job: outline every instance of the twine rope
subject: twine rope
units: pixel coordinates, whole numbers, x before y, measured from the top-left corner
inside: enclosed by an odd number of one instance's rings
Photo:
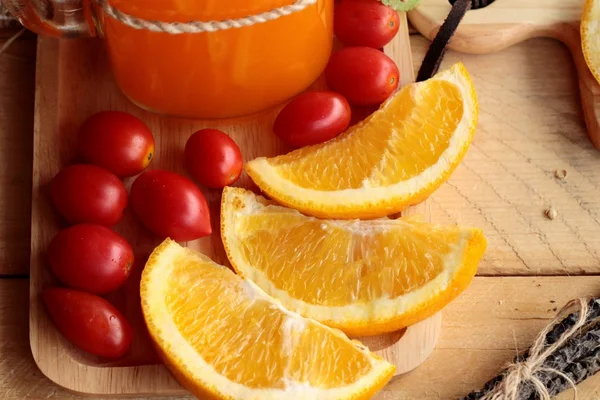
[[[268,11],[253,15],[236,19],[231,19],[220,21],[200,21],[178,22],[166,22],[151,20],[146,20],[123,12],[110,4],[108,0],[96,0],[96,2],[103,11],[109,16],[132,28],[142,30],[146,30],[154,32],[163,32],[175,35],[177,34],[192,33],[211,32],[246,27],[271,21],[299,12],[316,3],[318,0],[297,0],[292,4],[273,9]]]
[[[571,301],[565,305],[550,324],[545,327],[543,331],[539,334],[530,350],[529,358],[521,362],[512,364],[508,367],[506,375],[502,382],[480,399],[483,400],[518,400],[519,392],[519,387],[524,383],[529,382],[534,386],[538,396],[542,400],[551,400],[551,396],[548,390],[544,384],[536,375],[539,371],[560,376],[574,389],[573,399],[577,400],[577,390],[575,382],[564,373],[554,368],[543,367],[545,360],[576,334],[582,328],[587,325],[586,319],[588,312],[588,303],[586,299],[578,299]],[[572,312],[574,308],[579,311],[578,319],[576,323],[559,338],[554,344],[546,347],[545,340],[546,336],[551,329],[564,318],[565,314]]]

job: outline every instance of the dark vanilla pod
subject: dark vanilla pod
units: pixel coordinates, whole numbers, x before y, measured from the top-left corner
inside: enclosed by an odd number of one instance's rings
[[[588,355],[567,366],[563,372],[576,384],[577,384],[594,375],[600,370],[600,348],[598,348]],[[563,391],[571,388],[571,384],[562,377],[556,375],[551,377],[546,386],[548,388],[551,395],[557,395]],[[528,400],[537,400],[538,397],[535,393],[530,396]]]
[[[567,341],[562,347],[549,356],[543,364],[544,368],[553,368],[564,373],[576,383],[578,383],[597,372],[600,367],[600,362],[597,358],[600,353],[600,322],[593,324],[589,329]],[[557,342],[563,334],[575,325],[579,317],[579,313],[575,312],[568,315],[548,332],[545,339],[545,347],[550,346]],[[536,375],[554,395],[570,387],[570,383],[560,376],[553,373],[537,372]],[[477,400],[482,398],[505,378],[507,371],[506,369],[486,383],[482,389],[474,391],[463,397],[459,400]],[[600,317],[600,299],[593,299],[588,302],[588,312],[586,318],[586,324]],[[519,400],[538,399],[535,389],[531,383],[525,383],[519,390]],[[512,363],[521,363],[529,358],[529,349],[514,359]]]
[[[548,358],[543,364],[542,368],[551,368],[563,372],[576,384],[597,372],[595,368],[598,364],[598,360],[593,361],[600,349],[600,323],[595,323],[582,334],[569,340],[565,345],[553,353]],[[571,387],[571,385],[563,376],[553,373],[541,371],[536,374],[552,394],[557,394]],[[538,397],[535,389],[531,383],[526,383],[520,392],[523,399],[537,399]],[[591,371],[583,368],[585,366],[589,366],[593,367]]]
[[[446,19],[435,37],[432,41],[419,70],[416,81],[420,82],[430,78],[437,73],[446,50],[451,39],[468,10],[482,8],[494,2],[494,0],[452,0],[449,2],[453,5]]]
[[[494,2],[496,0],[471,0],[471,9],[475,10],[476,9],[483,8],[490,4]],[[450,4],[454,5],[457,1],[458,0],[449,0]]]
[[[425,81],[437,73],[444,55],[447,49],[450,40],[466,13],[472,6],[471,0],[456,0],[453,5],[448,16],[440,28],[434,39],[432,41],[424,58],[416,78],[417,82]]]

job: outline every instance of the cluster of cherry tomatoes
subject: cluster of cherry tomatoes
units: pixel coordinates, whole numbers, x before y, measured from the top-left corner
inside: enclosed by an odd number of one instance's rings
[[[301,94],[288,103],[276,118],[273,129],[276,135],[292,147],[301,147],[324,142],[337,136],[347,129],[352,119],[351,105],[365,107],[380,106],[398,87],[400,74],[396,64],[381,50],[397,34],[399,27],[399,16],[396,11],[384,5],[378,0],[341,0],[336,5],[334,16],[334,29],[336,37],[345,47],[332,55],[325,71],[325,78],[329,91],[312,91]]]
[[[178,241],[194,240],[211,233],[210,215],[205,198],[196,184],[185,176],[167,170],[150,170],[143,172],[153,158],[155,147],[153,135],[143,122],[130,114],[114,111],[104,111],[93,115],[84,122],[78,133],[78,152],[81,162],[64,168],[50,182],[50,197],[55,208],[70,225],[56,234],[46,250],[48,264],[53,274],[65,286],[46,289],[43,297],[51,318],[66,338],[83,350],[102,357],[115,358],[123,356],[129,349],[133,335],[131,326],[123,315],[102,296],[112,292],[123,286],[130,274],[134,261],[134,252],[126,239],[111,229],[123,218],[124,211],[129,205],[138,220],[158,237],[170,237]],[[242,159],[239,148],[231,138],[219,130],[205,129],[193,134],[186,143],[184,158],[185,167],[193,178],[206,187],[219,188],[234,183],[242,173]],[[128,195],[123,179],[138,175]]]
[[[65,287],[47,289],[44,293],[44,301],[54,322],[65,337],[78,347],[90,353],[107,358],[121,357],[128,351],[133,337],[132,328],[124,316],[102,296],[120,288],[129,277],[134,261],[134,253],[128,241],[110,228],[122,219],[125,209],[129,206],[138,220],[159,238],[169,237],[177,241],[191,241],[212,233],[208,204],[199,188],[191,179],[174,172],[163,170],[145,170],[155,153],[155,141],[148,127],[138,118],[124,112],[104,111],[93,115],[84,122],[78,133],[78,154],[83,162],[63,168],[53,179],[50,185],[51,200],[56,209],[70,225],[56,234],[47,250],[47,260],[53,274]],[[331,90],[309,92],[299,95],[285,106],[277,117],[273,127],[275,133],[294,148],[323,142],[335,137],[347,129],[351,121],[351,106],[379,106],[397,89],[399,80],[398,67],[381,50],[397,33],[399,26],[399,14],[377,0],[341,0],[336,5],[334,26],[336,37],[345,47],[332,55],[325,72],[326,83]],[[221,188],[232,184],[240,177],[243,162],[239,147],[227,134],[214,129],[203,129],[193,134],[187,141],[183,157],[186,170],[199,184],[212,188]],[[128,193],[122,179],[138,175]]]

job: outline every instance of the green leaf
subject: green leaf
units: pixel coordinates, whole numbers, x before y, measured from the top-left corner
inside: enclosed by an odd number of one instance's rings
[[[415,8],[419,4],[420,0],[380,0],[383,4],[392,8],[397,11],[402,12],[406,12],[411,10]]]

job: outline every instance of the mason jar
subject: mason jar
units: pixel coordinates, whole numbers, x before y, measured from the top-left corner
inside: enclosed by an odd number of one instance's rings
[[[120,89],[132,102],[145,109],[158,113],[196,119],[228,118],[250,114],[278,105],[309,87],[325,69],[332,48],[333,34],[333,0],[31,0],[4,0],[8,9],[27,28],[40,34],[63,38],[98,36],[103,39],[114,77]]]

